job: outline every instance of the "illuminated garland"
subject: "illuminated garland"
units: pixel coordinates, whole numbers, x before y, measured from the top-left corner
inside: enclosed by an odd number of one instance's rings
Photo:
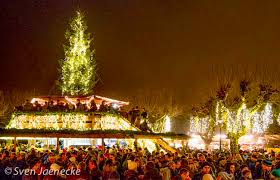
[[[28,134],[32,134],[35,138],[37,134],[38,135],[50,135],[55,136],[56,134],[60,135],[60,136],[64,134],[73,135],[78,135],[105,134],[120,134],[121,136],[125,136],[133,138],[135,134],[136,135],[140,135],[153,136],[157,136],[169,138],[187,139],[190,137],[184,134],[179,134],[168,132],[170,133],[153,133],[141,131],[125,130],[86,130],[82,131],[71,129],[62,129],[58,130],[50,128],[48,129],[17,129],[13,128],[9,129],[2,129],[0,128],[1,135],[0,133],[0,137],[7,136],[18,136]],[[48,137],[50,136],[45,136]]]
[[[137,130],[132,126],[131,126],[128,120],[117,114],[107,113],[100,113],[78,112],[36,112],[15,112],[11,117],[10,123],[8,124],[7,128],[28,129],[74,129],[78,130],[97,129],[104,129],[133,130]]]

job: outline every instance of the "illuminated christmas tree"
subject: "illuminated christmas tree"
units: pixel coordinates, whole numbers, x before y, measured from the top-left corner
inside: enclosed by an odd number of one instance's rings
[[[66,31],[65,35],[68,42],[64,47],[65,54],[65,58],[60,61],[61,71],[60,87],[63,95],[86,95],[92,93],[94,86],[96,82],[95,74],[96,66],[95,56],[94,50],[91,50],[90,48],[92,40],[93,40],[90,34],[85,32],[87,28],[84,19],[84,15],[80,12],[78,10],[76,16],[71,20],[70,25],[70,29]]]

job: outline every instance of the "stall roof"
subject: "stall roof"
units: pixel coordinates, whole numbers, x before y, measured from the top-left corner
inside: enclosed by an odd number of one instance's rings
[[[35,97],[30,101],[33,103],[36,101],[41,104],[44,104],[45,101],[54,101],[55,104],[57,100],[58,101],[66,103],[66,102],[71,103],[77,103],[79,99],[81,101],[79,102],[85,103],[92,102],[90,101],[94,100],[96,104],[101,104],[103,100],[106,104],[109,104],[114,103],[119,105],[120,106],[124,106],[129,105],[129,102],[122,101],[116,100],[109,98],[96,95],[92,95],[90,96],[41,96]]]

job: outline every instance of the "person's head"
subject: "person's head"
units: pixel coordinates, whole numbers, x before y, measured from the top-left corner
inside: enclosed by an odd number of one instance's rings
[[[113,166],[112,159],[111,161],[110,159],[106,161],[103,169],[105,172],[110,172],[111,170],[112,164]]]
[[[61,153],[60,157],[63,158],[67,157],[66,156],[66,153]]]
[[[240,168],[241,172],[246,171],[244,170],[249,170],[248,166],[246,165],[241,165]]]
[[[115,158],[115,154],[111,153],[109,155],[109,159],[114,160],[115,160],[116,156]]]
[[[247,170],[247,169],[242,172],[242,177],[243,175],[244,179],[252,179],[252,174],[250,170],[249,169]]]
[[[105,155],[101,154],[98,159],[100,161],[104,161],[104,156]]]
[[[262,163],[262,169],[265,171],[270,171],[271,170],[272,162],[269,160],[263,160]]]
[[[128,170],[131,170],[136,171],[137,169],[137,163],[134,161],[128,160],[127,164],[128,162]]]
[[[176,165],[175,165],[178,170],[181,166],[181,160],[177,160],[176,163]]]
[[[203,154],[199,154],[198,157],[199,162],[205,162],[205,160],[206,160],[204,155]]]
[[[12,159],[16,157],[16,153],[15,152],[11,152],[10,155],[10,159]]]
[[[151,161],[149,161],[148,163],[147,161],[146,167],[146,171],[148,171],[155,168],[155,164]]]
[[[203,174],[209,174],[211,170],[211,167],[209,163],[208,162],[204,162],[202,165],[202,170]]]
[[[91,159],[88,163],[88,167],[91,169],[96,169],[97,167],[97,162],[95,160]]]
[[[49,155],[48,160],[48,162],[52,164],[53,162],[54,164],[56,159],[54,155]]]
[[[173,170],[177,169],[176,168],[176,166],[174,162],[172,161],[168,163],[168,167]]]
[[[202,178],[202,180],[214,180],[214,179],[211,174],[204,174]]]
[[[235,172],[235,164],[231,163],[229,165],[229,173],[234,174]]]
[[[251,161],[256,162],[257,160],[257,156],[256,155],[252,155],[251,157]]]
[[[18,153],[17,160],[19,161],[20,160],[24,160],[25,156],[25,153],[20,153],[19,155]]]
[[[170,154],[168,153],[164,155],[164,159],[168,161],[170,160]]]
[[[179,174],[182,180],[189,179],[189,171],[186,169],[184,168],[180,170]]]
[[[142,163],[140,160],[141,159],[136,159],[135,162],[136,162],[138,167],[141,167]]]

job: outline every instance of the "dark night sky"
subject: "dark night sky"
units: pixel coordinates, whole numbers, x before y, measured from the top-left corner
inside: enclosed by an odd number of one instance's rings
[[[96,89],[98,94],[121,97],[129,96],[139,89],[160,89],[164,88],[176,93],[176,98],[187,103],[193,103],[199,99],[203,93],[207,93],[216,83],[216,75],[212,67],[249,67],[249,71],[253,71],[255,67],[268,69],[279,77],[280,43],[280,1],[221,1],[206,1],[144,0],[140,1],[136,0],[83,0],[79,1],[63,0],[33,0],[25,1],[1,0],[0,16],[1,28],[0,73],[1,77],[0,88],[10,89],[17,88],[25,90],[35,89],[40,92],[47,94],[58,77],[58,59],[63,58],[63,50],[62,46],[65,41],[64,33],[68,26],[69,19],[78,7],[87,13],[88,32],[94,33],[98,73],[101,79]]]

